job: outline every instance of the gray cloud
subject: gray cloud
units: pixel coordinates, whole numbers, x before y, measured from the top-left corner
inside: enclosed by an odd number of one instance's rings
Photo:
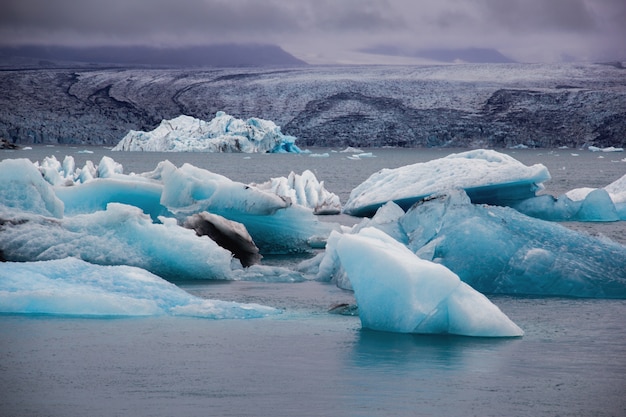
[[[184,45],[237,42],[262,42],[275,43],[304,59],[332,62],[368,60],[377,58],[353,55],[355,51],[377,45],[394,45],[400,48],[460,48],[469,47],[492,48],[519,60],[553,60],[565,54],[581,59],[597,59],[601,57],[626,58],[626,26],[626,2],[619,0],[437,0],[430,1],[392,0],[108,0],[6,0],[0,4],[0,43],[132,44],[149,44]]]

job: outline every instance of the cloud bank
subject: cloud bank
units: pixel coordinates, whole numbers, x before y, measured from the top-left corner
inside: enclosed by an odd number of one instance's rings
[[[410,0],[184,0],[106,0],[5,0],[0,6],[0,42],[7,44],[26,44],[41,43],[71,45],[201,45],[221,43],[274,43],[301,59],[313,63],[383,63],[393,60],[389,56],[357,52],[383,47],[407,51],[440,49],[487,48],[493,49],[514,60],[529,62],[561,61],[565,59],[588,60],[605,60],[626,59],[626,2],[621,0],[475,0],[470,2],[459,0],[416,1]]]

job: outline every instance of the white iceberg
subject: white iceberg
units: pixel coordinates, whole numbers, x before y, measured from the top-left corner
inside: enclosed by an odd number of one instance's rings
[[[168,152],[207,152],[284,153],[288,152],[301,153],[300,149],[295,145],[296,137],[281,134],[280,128],[271,121],[257,118],[251,118],[247,120],[238,119],[221,111],[216,113],[215,118],[208,122],[190,116],[182,115],[170,120],[163,120],[157,128],[149,132],[131,130],[113,149],[113,151],[145,151]]]
[[[77,183],[85,183],[95,178],[111,178],[123,174],[123,166],[107,156],[102,157],[98,165],[94,165],[93,161],[87,161],[82,169],[76,167],[74,158],[70,155],[65,156],[62,163],[58,161],[54,155],[42,159],[41,165],[35,161],[35,165],[49,184],[56,186],[71,186]]]
[[[623,152],[624,150],[623,148],[610,146],[611,147],[602,148],[594,146],[590,146],[589,145],[588,150],[594,152],[606,152],[604,153],[613,152]]]
[[[496,306],[485,297],[460,280],[455,274],[443,266],[420,259],[401,244],[377,229],[365,228],[357,234],[342,235],[336,246],[337,255],[351,282],[354,290],[362,326],[374,330],[407,333],[450,334],[487,337],[508,337],[523,336],[523,331],[516,325]]]
[[[472,204],[464,191],[455,191],[433,197],[413,206],[398,222],[408,237],[408,247],[421,258],[440,263],[452,270],[464,281],[482,293],[605,298],[626,298],[626,247],[606,239],[599,239],[564,227],[558,224],[529,217],[511,208]]]
[[[198,298],[170,283],[142,269],[128,266],[98,266],[74,258],[37,262],[5,262],[0,269],[0,313],[71,315],[93,317],[170,315],[199,317],[213,319],[247,319],[279,314],[280,310],[256,304],[247,304]]]
[[[368,179],[352,190],[350,196],[343,209],[344,213],[359,216],[372,216],[380,206],[392,200],[405,210],[421,199],[435,193],[452,189],[463,188],[474,202],[501,205],[505,205],[534,196],[537,191],[543,188],[542,183],[551,178],[547,168],[540,164],[526,166],[510,156],[491,150],[480,149],[449,155],[443,158],[393,169],[384,169],[372,175]]]
[[[284,198],[288,198],[292,203],[313,209],[314,213],[319,215],[328,214],[337,214],[341,212],[341,203],[339,197],[325,189],[324,182],[318,181],[314,173],[309,170],[305,170],[301,175],[296,174],[292,172],[286,177],[273,178],[265,183],[251,185],[262,190],[274,193]]]

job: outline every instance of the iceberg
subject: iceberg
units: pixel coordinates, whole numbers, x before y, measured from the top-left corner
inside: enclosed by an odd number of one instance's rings
[[[511,208],[472,204],[468,196],[461,190],[428,198],[412,207],[399,221],[408,238],[408,247],[421,258],[443,264],[458,275],[464,281],[482,293],[603,298],[626,298],[626,247],[610,240],[600,239],[565,228],[559,224],[529,217]]]
[[[0,252],[5,260],[22,262],[59,259],[74,257],[99,265],[127,265],[139,267],[172,281],[190,279],[232,279],[232,267],[242,267],[232,263],[232,254],[206,236],[198,237],[194,231],[179,226],[175,219],[161,218],[162,224],[153,223],[150,217],[136,207],[115,203],[109,203],[106,210],[56,219],[23,213],[0,213]]]
[[[270,307],[257,304],[247,304],[198,298],[159,277],[139,268],[127,266],[97,266],[72,257],[63,259],[37,262],[5,262],[0,269],[0,313],[23,314],[42,314],[84,316],[90,317],[171,315],[198,317],[212,319],[247,319],[264,317],[281,313],[281,311]]]
[[[372,216],[378,208],[389,201],[393,201],[405,210],[425,197],[435,193],[458,188],[464,189],[474,203],[484,203],[496,205],[506,205],[535,196],[536,192],[544,187],[542,183],[551,178],[547,168],[541,164],[526,166],[510,156],[491,150],[479,149],[451,155],[439,159],[392,169],[384,169],[372,175],[352,191],[343,209],[344,213],[356,216]]]
[[[588,150],[594,152],[607,152],[605,153],[612,152],[623,152],[624,150],[623,148],[610,146],[611,147],[602,148],[594,146],[590,146],[589,145]]]
[[[63,217],[64,211],[64,203],[57,197],[52,188],[43,178],[38,169],[27,159],[7,159],[0,162],[0,215],[3,211],[12,212],[24,212],[59,218]]]
[[[405,333],[449,334],[488,337],[514,337],[523,335],[523,331],[516,325],[496,306],[485,297],[460,280],[458,276],[444,266],[420,259],[401,244],[377,229],[365,228],[357,234],[342,235],[336,246],[337,255],[353,286],[362,326],[374,330]]]
[[[182,115],[170,120],[163,120],[158,127],[149,132],[131,130],[113,149],[113,151],[145,151],[168,152],[233,152],[256,153],[301,153],[300,149],[295,145],[296,137],[281,134],[279,127],[271,121],[257,118],[251,118],[247,120],[238,119],[219,110],[214,119],[208,122],[190,116]]]
[[[530,216],[551,221],[579,221],[584,222],[593,221],[606,222],[622,220],[626,220],[626,174],[617,180],[603,188],[579,188],[571,190],[557,198],[550,195],[542,195],[522,201],[511,206],[519,211]]]
[[[205,211],[244,225],[258,247],[263,254],[280,254],[312,251],[312,241],[324,240],[337,225],[319,221],[310,209],[294,204],[288,199],[252,186],[233,181],[218,174],[186,164],[178,168],[166,161],[161,163],[160,176],[164,187],[160,203],[182,221],[187,217]]]
[[[315,214],[322,215],[339,214],[341,211],[341,203],[339,197],[325,189],[323,181],[319,182],[311,170],[306,170],[300,175],[291,172],[287,177],[272,178],[271,180],[261,184],[251,184],[252,186],[265,191],[272,192],[284,198],[288,198],[291,202],[305,207],[312,208]]]

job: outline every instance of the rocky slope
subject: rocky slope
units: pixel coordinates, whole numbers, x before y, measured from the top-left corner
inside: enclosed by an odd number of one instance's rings
[[[585,64],[535,65],[525,64],[467,64],[463,65],[420,67],[317,67],[213,69],[78,69],[4,70],[0,74],[0,137],[12,143],[54,143],[115,145],[130,129],[151,130],[162,120],[184,114],[208,120],[220,109],[239,118],[258,117],[276,122],[284,133],[298,137],[298,146],[404,146],[505,147],[519,145],[543,147],[626,146],[626,70],[617,65]]]

